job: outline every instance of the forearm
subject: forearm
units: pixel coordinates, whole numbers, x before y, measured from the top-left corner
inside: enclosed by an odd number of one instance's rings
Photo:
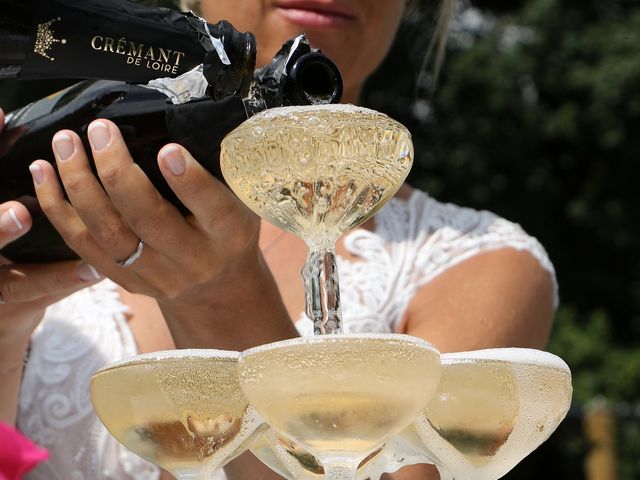
[[[298,336],[298,332],[290,319],[275,282],[260,252],[256,252],[257,258],[248,259],[236,265],[234,270],[215,282],[207,285],[194,295],[180,299],[158,302],[178,348],[214,348],[239,351],[255,346]]]
[[[25,354],[27,349],[28,341],[7,343],[0,341],[0,384],[2,387],[2,395],[0,395],[0,421],[10,425],[15,425],[17,416],[18,400],[24,365]]]

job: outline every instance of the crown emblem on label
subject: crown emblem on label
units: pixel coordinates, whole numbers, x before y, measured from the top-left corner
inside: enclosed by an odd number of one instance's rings
[[[55,57],[52,57],[48,54],[53,45],[57,43],[66,44],[67,40],[65,39],[56,39],[52,30],[52,25],[56,22],[61,21],[61,17],[59,17],[38,25],[36,39],[34,48],[34,52],[54,62]]]

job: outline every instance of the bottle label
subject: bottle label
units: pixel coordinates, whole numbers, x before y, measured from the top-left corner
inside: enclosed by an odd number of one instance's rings
[[[207,51],[202,43],[197,32],[184,14],[169,9],[151,8],[123,0],[31,0],[33,51],[23,65],[19,78],[107,78],[120,81],[145,82],[157,77],[174,77],[182,74],[201,64]]]

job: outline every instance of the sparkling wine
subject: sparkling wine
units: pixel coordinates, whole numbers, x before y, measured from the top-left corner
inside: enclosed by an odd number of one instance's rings
[[[225,180],[242,201],[257,214],[274,224],[303,238],[309,247],[309,254],[303,270],[307,314],[314,322],[315,334],[342,333],[339,289],[334,245],[339,235],[359,225],[374,215],[401,186],[412,165],[413,149],[410,134],[404,126],[381,113],[351,105],[312,105],[310,106],[277,108],[257,115],[238,127],[223,140],[221,147],[221,167]]]
[[[481,361],[448,365],[438,388],[438,393],[428,406],[425,413],[433,429],[444,439],[462,453],[469,462],[475,466],[486,464],[507,441],[512,432],[518,418],[520,403],[518,387],[511,365],[503,363]],[[473,398],[473,402],[468,402],[468,398]]]
[[[341,451],[358,456],[369,454],[380,448],[384,442],[407,426],[434,392],[439,378],[439,354],[428,344],[413,337],[398,335],[342,335],[299,339],[258,347],[243,353],[239,362],[240,383],[243,391],[270,426],[285,438],[300,444],[320,458],[327,452]]]
[[[421,442],[428,450],[427,455],[435,455],[435,463],[452,473],[455,478],[493,480],[501,477],[548,438],[567,413],[571,400],[571,374],[565,363],[554,355],[534,350],[522,349],[496,349],[483,351],[442,355],[442,378],[436,393],[414,425]]]
[[[191,478],[204,469],[213,471],[248,448],[248,441],[261,423],[240,390],[237,375],[237,353],[205,350],[174,351],[142,355],[118,363],[102,370],[93,377],[91,387],[91,399],[98,416],[113,436],[128,449],[171,472],[180,478]]]
[[[401,124],[378,112],[350,105],[283,107],[260,113],[246,122],[225,138],[222,144],[221,165],[224,177],[236,194],[254,211],[272,223],[312,242],[323,243],[327,237],[332,242],[341,234],[357,226],[375,214],[385,201],[394,195],[406,177],[412,164],[413,151],[410,134]]]

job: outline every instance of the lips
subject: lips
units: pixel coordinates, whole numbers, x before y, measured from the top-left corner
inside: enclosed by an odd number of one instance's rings
[[[290,22],[302,27],[309,28],[329,28],[342,26],[353,22],[357,19],[355,13],[348,7],[334,0],[330,1],[292,1],[282,0],[274,4],[281,15]]]

